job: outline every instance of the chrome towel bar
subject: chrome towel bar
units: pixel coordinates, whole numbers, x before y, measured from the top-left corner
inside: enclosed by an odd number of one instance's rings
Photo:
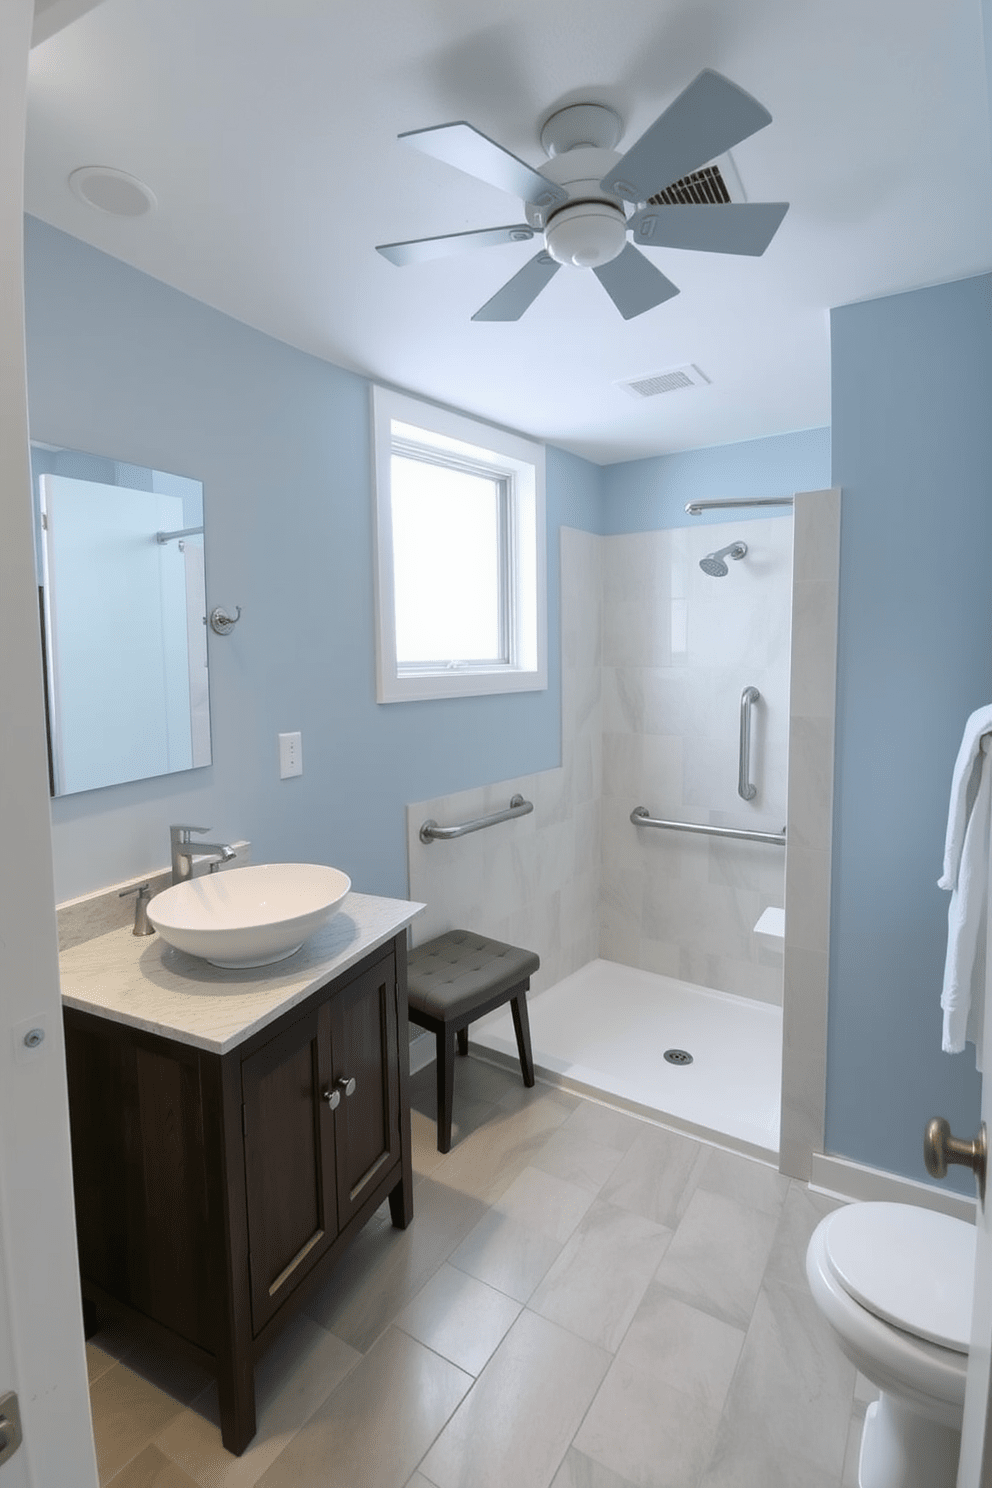
[[[521,795],[517,794],[512,797],[508,808],[494,814],[454,826],[441,827],[432,819],[425,820],[418,833],[422,843],[427,844],[435,840],[448,840],[468,834],[510,819],[526,815],[533,811],[533,803],[525,800]]]
[[[786,830],[784,826],[781,833],[771,833],[748,829],[734,829],[705,824],[697,824],[652,818],[645,807],[640,806],[634,808],[630,815],[631,822],[636,826],[648,826],[720,837],[764,842],[779,845],[786,845]]]

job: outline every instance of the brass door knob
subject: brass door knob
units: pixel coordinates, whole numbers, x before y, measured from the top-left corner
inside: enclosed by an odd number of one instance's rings
[[[940,1179],[946,1177],[949,1165],[958,1164],[971,1168],[975,1175],[978,1186],[980,1200],[984,1202],[987,1155],[987,1128],[983,1121],[976,1137],[970,1141],[954,1138],[946,1118],[936,1117],[928,1122],[924,1136],[924,1158],[926,1169],[931,1176]]]

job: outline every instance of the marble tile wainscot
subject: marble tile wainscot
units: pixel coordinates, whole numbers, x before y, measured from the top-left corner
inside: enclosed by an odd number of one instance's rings
[[[351,893],[325,928],[283,964],[240,971],[215,968],[153,938],[137,939],[122,927],[74,946],[61,955],[77,1228],[87,1334],[95,1331],[98,1313],[123,1314],[149,1332],[182,1342],[195,1360],[216,1374],[224,1447],[239,1455],[255,1434],[254,1366],[282,1328],[319,1286],[376,1209],[388,1198],[393,1226],[406,1228],[413,1211],[407,1050],[406,929],[423,905]]]

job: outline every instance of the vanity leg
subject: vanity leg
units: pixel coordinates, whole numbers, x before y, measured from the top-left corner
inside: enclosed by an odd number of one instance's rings
[[[401,1179],[389,1193],[388,1198],[392,1223],[395,1228],[405,1229],[413,1218],[413,1199],[412,1168],[408,1146],[403,1163],[403,1174]]]
[[[217,1379],[222,1442],[226,1450],[237,1456],[242,1454],[256,1433],[254,1367],[249,1363],[219,1359]]]

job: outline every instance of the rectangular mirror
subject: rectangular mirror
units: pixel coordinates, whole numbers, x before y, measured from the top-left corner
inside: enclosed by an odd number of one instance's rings
[[[64,795],[205,766],[211,761],[204,571],[202,484],[193,479],[34,442],[31,447],[36,519],[36,540],[48,696],[49,758],[52,794]]]

